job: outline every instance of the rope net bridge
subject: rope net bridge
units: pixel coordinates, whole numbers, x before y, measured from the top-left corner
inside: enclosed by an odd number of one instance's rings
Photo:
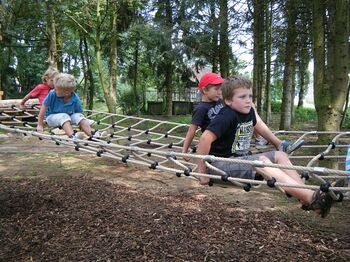
[[[307,142],[299,149],[290,154],[290,159],[301,164],[299,165],[290,165],[272,164],[261,161],[250,161],[237,158],[231,159],[209,156],[195,155],[196,147],[192,146],[192,151],[188,154],[181,153],[181,149],[189,125],[165,121],[88,110],[84,112],[95,130],[99,130],[104,135],[99,138],[87,137],[83,139],[72,139],[65,136],[63,131],[58,129],[47,129],[42,133],[36,131],[38,108],[35,104],[32,108],[23,110],[14,105],[0,108],[0,129],[7,132],[19,133],[23,135],[36,137],[41,140],[45,140],[80,151],[86,152],[100,156],[118,160],[124,163],[129,163],[163,171],[173,173],[178,177],[184,176],[192,178],[207,177],[211,178],[211,184],[218,184],[233,185],[241,187],[246,191],[264,185],[270,187],[274,187],[284,193],[283,187],[305,188],[316,190],[329,191],[334,200],[343,201],[343,194],[349,194],[350,187],[331,187],[331,181],[343,178],[350,178],[350,172],[336,169],[332,169],[320,166],[321,160],[335,158],[344,166],[346,149],[350,143],[350,132],[287,131],[276,131],[276,136],[292,138],[299,140],[303,139]],[[264,181],[246,179],[230,177],[223,171],[210,164],[217,160],[251,165],[255,167],[266,167],[297,170],[304,179],[311,181],[303,185],[289,184],[278,182],[272,177],[264,176]],[[198,159],[203,159],[209,169],[214,169],[219,175],[196,173],[196,163]],[[332,139],[328,145],[319,145],[315,143],[318,135],[329,135]],[[251,151],[255,153],[273,149],[269,146],[259,147],[252,144]],[[199,132],[193,142],[193,144],[198,144]],[[309,154],[316,150],[321,151],[315,155]],[[184,158],[190,158],[190,161],[185,161]]]

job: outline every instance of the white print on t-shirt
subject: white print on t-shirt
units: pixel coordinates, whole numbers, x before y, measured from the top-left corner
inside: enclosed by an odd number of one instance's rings
[[[222,107],[223,109],[224,105],[222,103],[218,103],[220,104],[217,104],[213,107],[209,109],[207,114],[209,119],[211,120],[214,119],[219,112]]]
[[[252,137],[253,129],[253,122],[251,119],[251,121],[243,123],[238,124],[235,135],[235,140],[232,146],[232,152],[235,153],[243,151],[245,152],[249,151],[251,138]]]

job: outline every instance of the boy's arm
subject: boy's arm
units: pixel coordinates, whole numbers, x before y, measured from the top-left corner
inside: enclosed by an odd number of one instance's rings
[[[192,142],[195,135],[196,131],[198,127],[197,125],[191,124],[187,132],[183,145],[182,149],[182,153],[187,153],[190,146]]]
[[[75,105],[75,112],[78,113],[83,113],[83,110],[82,103],[78,95],[76,93],[77,99],[77,103]]]
[[[277,150],[278,150],[279,145],[283,142],[278,138],[276,137],[265,123],[261,118],[257,112],[255,105],[253,103],[252,107],[253,106],[257,122],[254,128],[255,133],[258,133],[254,135],[260,135],[272,144],[274,145]]]
[[[20,108],[24,108],[25,104],[28,100],[32,98],[31,93],[32,92],[29,93],[24,97],[20,103]]]
[[[43,104],[42,105],[38,115],[38,119],[37,130],[39,132],[43,132],[44,128],[44,116],[47,108],[48,107]]]
[[[255,111],[257,122],[254,128],[255,131],[257,131],[257,133],[263,137],[272,144],[278,149],[278,146],[283,142],[277,137],[276,137],[269,128],[263,121],[257,113]]]
[[[205,130],[200,138],[197,150],[197,154],[202,155],[208,155],[209,151],[210,151],[211,145],[217,138],[217,137],[214,133],[209,130]],[[206,168],[205,163],[202,159],[198,159],[198,167],[197,172],[200,173],[206,173]],[[209,178],[205,177],[200,177],[199,180],[200,180],[200,184],[205,185],[209,184]]]

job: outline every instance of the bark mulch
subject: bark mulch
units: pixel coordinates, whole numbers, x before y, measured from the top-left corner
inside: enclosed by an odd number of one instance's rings
[[[7,261],[315,261],[349,261],[350,238],[337,239],[318,232],[313,232],[281,213],[244,211],[233,204],[221,204],[218,199],[202,200],[193,198],[185,193],[170,194],[165,193],[139,192],[120,185],[115,185],[103,180],[98,180],[85,177],[73,177],[70,176],[14,180],[0,179],[0,261]]]

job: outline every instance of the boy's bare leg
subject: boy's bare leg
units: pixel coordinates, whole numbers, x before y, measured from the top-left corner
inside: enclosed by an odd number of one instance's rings
[[[66,121],[62,126],[63,131],[64,130],[68,137],[71,137],[74,133],[72,126],[70,121]]]
[[[275,154],[275,160],[277,164],[279,164],[292,165],[292,164],[287,154],[283,152],[279,151],[276,151]],[[295,180],[295,182],[300,184],[304,184],[304,181],[297,172],[296,170],[288,169],[282,169],[284,173],[285,173],[289,176]],[[271,162],[270,160],[269,162]]]
[[[90,136],[92,135],[92,130],[90,126],[89,121],[86,119],[82,119],[79,124],[80,129],[87,135]]]
[[[263,167],[265,168],[256,168],[257,172],[263,174],[265,174],[276,179],[277,182],[285,183],[290,184],[301,184],[303,185],[305,183],[298,181],[302,179],[300,179],[296,180],[281,169],[268,167]],[[314,191],[309,189],[304,189],[289,187],[282,187],[285,191],[287,193],[298,199],[302,204],[308,204],[312,202],[312,198],[314,193]],[[260,160],[261,160],[268,163],[273,163],[266,157],[261,155]]]

